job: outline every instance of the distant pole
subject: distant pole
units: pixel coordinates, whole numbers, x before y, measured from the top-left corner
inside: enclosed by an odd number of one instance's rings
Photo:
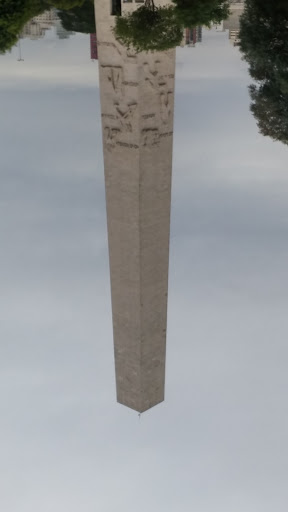
[[[21,43],[19,38],[18,45],[18,57],[17,61],[24,61],[24,60],[21,55]]]

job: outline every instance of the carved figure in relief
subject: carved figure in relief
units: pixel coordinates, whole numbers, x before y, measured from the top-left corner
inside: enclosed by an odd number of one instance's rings
[[[114,104],[116,108],[117,116],[117,118],[120,122],[121,127],[121,131],[128,132],[132,132],[134,117],[134,113],[137,107],[137,102],[133,102],[126,104],[124,101],[120,106],[119,102],[115,102]]]
[[[134,121],[135,123],[135,118],[134,114],[137,108],[137,102],[131,102],[127,104],[125,101],[121,101],[115,100],[114,103],[115,115],[105,115],[105,119],[104,136],[105,142],[110,148],[115,147],[116,143],[118,143],[120,135],[124,135],[127,133],[131,133],[135,130]]]
[[[102,115],[105,119],[104,135],[106,144],[111,148],[115,147],[116,143],[118,143],[120,134],[122,135],[133,132],[134,126],[134,113],[137,107],[137,102],[132,100],[128,101],[125,98],[126,89],[130,86],[124,82],[124,71],[122,66],[106,65],[101,66],[105,74],[106,81],[112,88],[112,100],[111,107],[113,110],[108,113]]]
[[[160,116],[163,123],[168,124],[170,116],[173,109],[173,82],[170,88],[168,82],[174,79],[174,75],[160,75],[159,70],[160,61],[156,60],[152,65],[147,62],[145,62],[143,66],[145,75],[145,80],[155,91],[159,93],[159,104]]]
[[[156,60],[152,66],[148,62],[144,62],[143,65],[144,72],[145,76],[145,82],[148,82],[150,86],[154,89],[158,89],[159,85],[159,67],[160,61]]]
[[[129,48],[126,52],[126,56],[131,62],[133,58],[136,63],[137,63],[137,55],[135,51],[130,49]]]
[[[151,63],[148,62],[144,62],[143,65],[145,73],[148,74],[150,73],[151,74],[154,76],[156,76],[158,74],[159,70],[159,64],[162,63],[158,59],[154,61],[154,62],[151,67]]]
[[[127,49],[116,41],[115,43],[112,43],[115,48],[120,56],[125,60],[127,60],[128,59],[131,63],[133,58],[137,63],[137,56],[136,52],[132,49]]]
[[[106,74],[107,78],[107,82],[111,84],[113,91],[118,95],[124,96],[124,90],[123,83],[124,79],[123,74],[123,68],[120,66],[101,65]]]
[[[160,113],[163,123],[168,123],[173,107],[173,93],[169,91],[167,93],[163,92],[164,93],[160,93]]]
[[[142,117],[144,119],[148,119],[155,118],[155,113],[151,113],[149,114],[143,114]]]
[[[148,129],[143,129],[141,133],[141,143],[143,146],[147,146],[158,145],[160,140],[159,136],[159,132],[158,128],[146,128]]]
[[[117,145],[125,145],[133,147],[138,147],[134,140],[133,133],[137,133],[137,127],[135,124],[137,120],[137,109],[138,105],[136,100],[131,99],[131,92],[139,82],[131,82],[125,81],[123,66],[103,64],[102,69],[106,78],[106,83],[110,85],[112,89],[112,96],[110,106],[110,112],[102,115],[105,119],[104,130],[104,141],[110,151]],[[157,94],[159,111],[142,115],[143,120],[153,120],[152,127],[150,122],[142,129],[140,138],[142,146],[154,146],[159,144],[161,136],[157,120],[159,113],[162,124],[168,124],[173,108],[173,93],[167,82],[175,77],[172,75],[162,75],[159,71],[160,60],[156,58],[155,62],[143,62],[144,79],[154,90]],[[129,58],[134,59],[135,54],[125,50],[124,58]],[[128,139],[125,135],[131,134]]]
[[[120,51],[119,53],[119,50],[118,45],[117,45],[113,42],[99,41],[97,38],[97,46],[100,47],[98,46],[108,47],[112,47],[116,49],[117,49],[118,53],[122,54],[121,53]]]
[[[116,127],[105,126],[103,132],[104,130],[104,139],[105,145],[111,148],[115,147],[115,146],[120,130]]]

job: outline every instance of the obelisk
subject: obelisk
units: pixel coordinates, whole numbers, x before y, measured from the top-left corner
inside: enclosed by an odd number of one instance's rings
[[[112,306],[117,401],[141,413],[164,400],[169,250],[173,125],[175,58],[175,49],[163,52],[136,53],[125,48],[116,41],[111,29],[115,22],[110,2],[106,0],[95,0],[96,15],[104,163]],[[122,12],[135,8],[140,4],[122,2]]]

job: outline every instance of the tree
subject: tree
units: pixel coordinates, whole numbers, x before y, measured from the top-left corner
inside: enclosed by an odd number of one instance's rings
[[[137,52],[144,51],[163,51],[175,47],[180,44],[183,36],[183,30],[175,15],[175,9],[171,6],[155,7],[153,0],[146,0],[145,4],[134,11],[123,16],[117,16],[114,31],[115,36],[117,40],[128,48],[132,46]]]
[[[257,123],[259,130],[262,135],[271,137],[273,140],[288,144],[288,81],[284,88],[277,82],[271,80],[264,82],[261,86],[251,85],[249,88],[252,101],[250,108],[257,121]]]
[[[221,21],[229,16],[229,0],[173,0],[175,7],[175,13],[180,23],[185,27],[195,27],[199,25],[209,26],[213,23],[220,23]]]
[[[71,9],[67,10],[59,10],[58,15],[62,23],[63,28],[68,31],[86,33],[95,33],[96,31],[95,21],[94,4],[91,0],[84,0],[84,3],[80,6],[76,6]]]
[[[243,53],[244,59],[248,62],[250,75],[257,82],[248,88],[252,102],[250,108],[257,121],[260,133],[273,139],[288,144],[288,6],[285,0],[246,0],[245,8],[240,23],[240,49]]]
[[[115,28],[114,32],[115,36],[120,42],[128,47],[132,46],[138,51],[142,51],[155,50],[162,51],[179,45],[182,39],[184,26],[192,28],[198,25],[203,25],[210,26],[212,22],[218,23],[229,16],[229,0],[173,0],[174,6],[155,7],[153,0],[146,0],[145,5],[139,8],[135,11],[124,16],[117,16]]]
[[[37,15],[49,8],[45,2],[40,0],[1,0],[0,7],[0,53],[3,53],[8,50],[17,42],[20,33],[23,27],[32,17]]]
[[[84,0],[47,0],[48,3],[52,6],[58,9],[68,10],[73,8],[77,6],[81,6],[84,2]]]
[[[263,68],[268,69],[275,67],[279,68],[287,66],[288,50],[288,6],[281,0],[265,0],[265,3],[261,0],[247,0],[243,14],[240,21],[240,48],[248,62]]]
[[[48,10],[53,6],[59,9],[59,17],[65,18],[66,30],[69,30],[88,33],[95,33],[95,20],[93,0],[0,0],[0,53],[4,53],[17,43],[24,25],[32,18]],[[64,15],[68,9],[72,11],[70,17]],[[75,25],[75,28],[66,28],[70,25]]]

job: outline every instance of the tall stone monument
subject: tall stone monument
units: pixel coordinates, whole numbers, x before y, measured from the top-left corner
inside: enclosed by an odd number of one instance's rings
[[[111,287],[117,398],[119,402],[139,412],[143,412],[164,400],[167,309],[170,217],[173,126],[175,58],[175,50],[138,54],[123,47],[116,41],[111,29],[114,25],[113,6],[108,0],[95,0],[103,142]],[[122,3],[122,13],[138,7],[134,2]]]

